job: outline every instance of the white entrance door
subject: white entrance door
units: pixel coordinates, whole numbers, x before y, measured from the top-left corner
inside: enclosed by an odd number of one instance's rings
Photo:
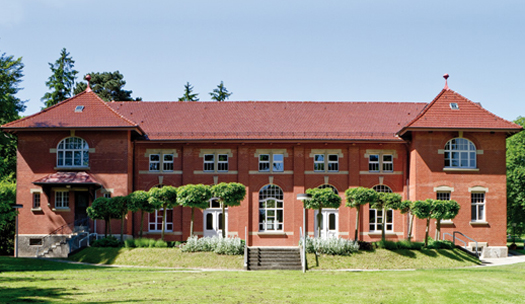
[[[323,209],[321,215],[321,238],[327,238],[338,237],[338,209]],[[315,237],[319,237],[318,234],[318,212],[316,209],[315,214]]]
[[[226,214],[225,215],[225,219],[226,221],[224,226],[222,222],[222,210],[219,203],[216,199],[211,199],[209,208],[203,211],[203,236],[205,237],[222,236],[222,230],[225,226],[226,232],[226,236],[228,229],[228,213],[226,208],[225,210]]]

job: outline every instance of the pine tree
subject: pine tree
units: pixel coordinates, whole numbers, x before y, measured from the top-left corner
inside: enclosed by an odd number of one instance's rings
[[[184,95],[177,100],[180,101],[199,101],[199,98],[197,98],[198,94],[199,93],[192,93],[193,91],[193,85],[192,87],[188,81],[184,86],[185,90]]]
[[[230,94],[231,95],[233,94],[227,90],[226,87],[225,88],[222,80],[221,82],[217,87],[217,88],[212,91],[214,92],[209,93],[211,97],[212,100],[219,101],[224,101],[229,98]]]
[[[76,77],[77,71],[73,69],[75,61],[71,57],[64,47],[60,52],[60,57],[54,64],[50,63],[49,64],[52,73],[45,85],[52,91],[45,94],[41,101],[45,103],[46,107],[49,107],[71,97]]]
[[[105,101],[138,101],[143,100],[139,97],[135,99],[131,97],[132,91],[130,90],[124,90],[123,88],[127,81],[123,80],[124,77],[118,70],[114,72],[101,72],[103,73],[94,72],[88,73],[91,77],[90,86],[93,91],[102,99]],[[79,82],[75,87],[74,94],[78,94],[82,92],[87,88],[87,84],[83,82]]]

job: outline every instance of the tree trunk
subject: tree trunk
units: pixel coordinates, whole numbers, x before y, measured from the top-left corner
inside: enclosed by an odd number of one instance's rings
[[[386,239],[385,232],[386,219],[386,215],[387,211],[386,208],[383,208],[382,211],[382,242],[384,243]]]
[[[319,238],[321,238],[321,234],[322,218],[322,205],[320,205],[317,216],[318,235],[316,236]]]
[[[190,231],[190,236],[193,236],[194,228],[194,207],[191,207],[191,214]]]
[[[123,213],[121,219],[121,227],[120,238],[121,242],[124,242],[123,237],[124,227],[125,213]]]
[[[360,206],[359,204],[356,208],[356,220],[355,233],[355,237],[354,241],[357,242],[358,240],[358,234],[359,220]]]
[[[222,221],[222,237],[225,238],[226,236],[226,223],[225,210],[225,206],[224,202],[221,201],[222,215],[221,213]]]
[[[441,221],[442,220],[438,219],[436,221],[436,231],[435,238],[436,240],[440,240],[441,235],[440,231],[441,227]]]
[[[162,223],[161,238],[164,242],[165,227],[166,225],[167,209],[167,205],[163,206],[163,216]]]
[[[411,242],[412,238],[413,223],[414,221],[415,215],[411,213],[410,214],[410,220],[408,232],[408,241]]]
[[[105,220],[105,238],[107,238],[108,234],[108,221],[110,220],[106,219]]]
[[[430,218],[427,218],[426,228],[425,237],[425,247],[429,246],[428,245],[428,241],[429,231]]]
[[[111,225],[111,217],[106,223],[108,224],[109,234],[111,236],[112,236]],[[106,236],[107,238],[107,235]]]
[[[141,223],[139,235],[139,238],[142,238],[143,234],[143,224],[144,210],[141,210],[141,221],[140,221]]]

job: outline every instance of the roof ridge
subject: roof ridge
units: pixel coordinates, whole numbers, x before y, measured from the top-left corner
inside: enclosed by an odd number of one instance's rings
[[[64,104],[69,102],[74,99],[82,95],[88,91],[84,91],[71,97],[67,99],[57,103],[56,104],[49,107],[45,108],[38,112],[28,116],[12,121],[1,126],[2,127],[7,127],[12,124],[21,122],[26,120],[43,114],[54,108],[58,107]]]
[[[442,89],[440,93],[429,103],[428,103],[416,117],[402,128],[398,133],[406,128],[410,127],[410,126],[418,120],[431,108],[434,103],[436,103],[439,98],[448,90],[449,90],[453,92],[455,91],[448,89]]]

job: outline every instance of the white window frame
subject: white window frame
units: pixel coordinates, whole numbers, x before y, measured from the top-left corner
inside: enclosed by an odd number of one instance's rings
[[[172,154],[163,154],[162,157],[162,164],[163,172],[169,172],[174,171],[174,155]],[[171,155],[171,160],[166,160],[166,156],[170,157]]]
[[[226,153],[207,153],[203,155],[203,172],[228,172],[229,170],[229,155]]]
[[[380,154],[370,154],[369,157],[369,172],[380,172]],[[372,160],[372,157],[377,158],[377,160]],[[377,169],[374,168],[378,167],[377,168]]]
[[[450,200],[451,194],[451,192],[449,191],[437,191],[436,194],[436,199],[439,200],[446,200],[444,201]]]
[[[161,232],[162,230],[163,229],[158,229],[156,228],[160,225],[162,228],[162,220],[164,212],[162,208],[160,209],[148,214],[148,231],[151,232]],[[171,211],[172,221],[168,223],[168,220],[166,220],[165,225],[165,231],[167,232],[171,232],[173,231],[173,209],[167,209],[167,217]],[[155,221],[151,222],[151,215],[154,214],[154,217]],[[152,224],[154,228],[153,230],[152,228]]]
[[[370,207],[369,212],[369,232],[378,232],[382,231],[381,228],[382,222],[382,218],[386,210],[387,219],[385,222],[386,225],[385,230],[387,232],[393,232],[394,224],[394,218],[392,209],[384,210],[386,209],[378,210]],[[373,191],[380,192],[393,193],[392,189],[385,185],[381,184],[373,187]],[[372,213],[374,216],[374,221],[370,220]],[[381,216],[379,216],[378,212],[381,212]],[[391,221],[389,223],[388,219],[390,217]]]
[[[324,154],[315,154],[314,157],[314,171],[317,172],[325,172],[326,164],[325,165],[326,155]]]
[[[339,170],[339,156],[338,154],[330,153],[326,153],[322,154],[314,154],[314,172],[338,172]],[[335,156],[336,160],[331,160],[330,158]]]
[[[156,172],[160,172],[161,156],[161,154],[157,153],[155,154],[150,154],[149,157],[149,171]],[[152,156],[153,158],[154,156],[158,157],[158,160],[152,160]],[[155,168],[156,166],[156,170]]]
[[[259,157],[259,168],[258,168],[260,172],[271,172],[271,154],[260,154]],[[267,168],[262,168],[262,165],[266,166],[267,164]],[[266,158],[267,156],[267,161],[266,159],[264,160],[262,159],[263,157]]]
[[[85,168],[89,167],[89,147],[86,141],[79,137],[67,137],[59,142],[57,146],[56,152],[57,156],[56,163],[58,168]],[[71,160],[69,164],[66,164],[67,160]],[[77,160],[78,160],[78,164],[75,164]]]
[[[283,191],[279,186],[273,185],[265,185],[259,192],[259,231],[263,232],[280,231],[284,231],[284,195]],[[269,206],[269,202],[273,202],[273,206]],[[269,218],[274,220],[271,222],[268,221]]]
[[[37,209],[41,208],[41,193],[39,192],[33,192],[32,195],[33,200],[32,207],[33,209]]]
[[[382,172],[392,172],[394,171],[393,162],[393,155],[391,154],[382,154],[381,159],[382,163],[381,164]],[[390,157],[390,159],[389,161],[385,160],[385,157]],[[386,168],[389,166],[391,168]]]
[[[55,208],[58,209],[64,209],[69,208],[69,191],[55,191]]]
[[[204,154],[203,159],[203,172],[215,172],[215,167],[216,169],[215,162],[215,158],[216,158],[214,153],[210,153],[208,154]]]
[[[260,173],[261,172],[284,172],[284,159],[285,155],[282,153],[263,153],[258,155],[259,163],[258,168]],[[266,169],[262,169],[263,164],[269,167]],[[267,160],[262,160],[262,157],[266,157],[269,159]],[[278,160],[279,156],[283,160]]]
[[[217,154],[216,160],[217,162],[217,172],[228,172],[229,170],[229,158],[228,154]],[[221,156],[223,159],[225,156],[226,160],[221,160]]]
[[[484,192],[471,192],[471,222],[486,222],[486,193]]]
[[[453,168],[476,169],[477,167],[477,152],[476,147],[473,142],[465,138],[460,137],[451,139],[446,143],[444,150],[444,168]]]

